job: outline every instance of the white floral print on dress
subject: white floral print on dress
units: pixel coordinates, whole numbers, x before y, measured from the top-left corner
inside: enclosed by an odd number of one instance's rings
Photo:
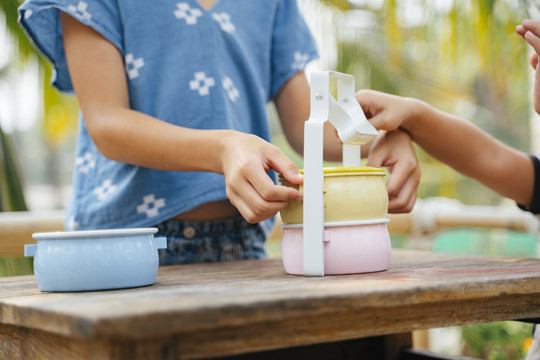
[[[89,20],[93,17],[92,16],[87,10],[88,4],[84,1],[79,1],[77,5],[78,6],[70,5],[68,7],[68,11],[72,12],[75,16],[75,17],[80,18],[85,20]]]
[[[175,17],[179,19],[184,19],[187,25],[192,25],[197,24],[197,18],[201,16],[202,16],[202,11],[200,9],[196,8],[191,8],[188,3],[182,2],[184,3],[177,3],[177,8],[174,12]]]
[[[214,20],[215,20],[219,23],[222,30],[228,33],[232,33],[235,31],[235,27],[233,23],[231,21],[231,15],[225,12],[220,12],[222,13],[215,13],[212,15]]]
[[[101,186],[95,189],[93,193],[94,193],[99,200],[104,200],[112,194],[116,189],[116,185],[113,185],[111,180],[109,179],[108,179],[103,182]]]
[[[139,69],[144,66],[144,62],[143,58],[139,58],[135,59],[133,54],[131,53],[130,53],[125,56],[125,65],[127,74],[130,79],[134,79],[138,77],[139,75]]]
[[[239,96],[239,92],[237,89],[234,85],[231,79],[227,76],[226,75],[222,82],[223,87],[227,92],[228,96],[231,101],[236,102]]]
[[[190,89],[194,91],[198,91],[200,96],[204,96],[209,94],[209,89],[215,85],[215,80],[211,77],[207,77],[205,73],[201,71],[194,74],[194,79],[189,82]]]
[[[136,209],[137,213],[145,213],[148,218],[153,217],[159,215],[159,209],[165,207],[165,199],[162,198],[156,199],[154,194],[150,194],[143,197],[143,204],[138,205]]]

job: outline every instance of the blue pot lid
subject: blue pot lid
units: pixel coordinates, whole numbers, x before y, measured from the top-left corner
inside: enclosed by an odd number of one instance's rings
[[[73,239],[77,238],[100,237],[122,236],[131,235],[144,235],[157,233],[158,229],[153,227],[151,228],[139,228],[119,229],[97,230],[92,230],[72,231],[64,232],[60,231],[54,232],[48,232],[36,233],[32,234],[32,237],[37,240],[46,239]]]

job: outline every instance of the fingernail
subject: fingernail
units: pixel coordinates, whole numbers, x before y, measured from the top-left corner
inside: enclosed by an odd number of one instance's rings
[[[532,20],[526,19],[522,21],[522,24],[525,26],[530,25],[534,22],[530,21]]]

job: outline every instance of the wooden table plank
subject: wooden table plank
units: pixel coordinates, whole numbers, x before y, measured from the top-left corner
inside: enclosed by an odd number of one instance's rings
[[[413,251],[393,251],[390,269],[386,272],[318,278],[286,275],[280,260],[247,261],[227,263],[168,267],[161,268],[155,286],[121,290],[78,293],[41,293],[28,284],[35,284],[33,277],[0,279],[0,323],[11,326],[22,327],[87,342],[108,342],[117,344],[156,344],[155,338],[159,337],[159,346],[173,349],[187,358],[191,358],[300,345],[411,331],[418,329],[512,319],[540,317],[540,260],[459,256],[436,254]]]

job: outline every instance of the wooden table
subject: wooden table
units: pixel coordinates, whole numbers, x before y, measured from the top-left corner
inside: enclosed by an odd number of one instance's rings
[[[167,267],[160,268],[157,280],[153,286],[123,290],[76,293],[45,293],[38,290],[33,276],[0,278],[0,359],[64,358],[75,359],[175,359],[201,358],[245,354],[234,359],[272,359],[301,358],[344,358],[355,351],[370,355],[364,359],[399,359],[399,347],[410,344],[411,330],[504,320],[540,317],[540,260],[526,259],[472,257],[435,254],[426,252],[393,250],[390,270],[378,273],[314,278],[286,275],[279,259]],[[272,351],[259,356],[252,352]],[[370,341],[353,340],[364,338]]]

